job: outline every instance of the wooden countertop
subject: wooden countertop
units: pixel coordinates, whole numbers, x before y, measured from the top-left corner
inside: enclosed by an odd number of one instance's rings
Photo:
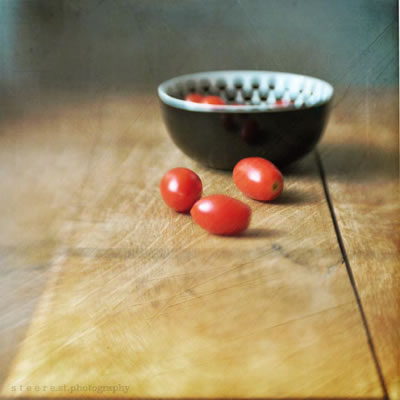
[[[89,99],[53,99],[49,104],[31,107],[2,120],[0,137],[1,211],[0,243],[1,271],[0,368],[3,385],[1,398],[113,398],[234,398],[382,398],[387,395],[396,400],[400,395],[399,222],[397,93],[388,91],[349,92],[338,99],[319,149],[285,172],[286,188],[280,200],[273,204],[264,204],[244,198],[236,189],[229,174],[204,168],[190,160],[173,145],[161,120],[156,96],[103,95]],[[165,170],[179,165],[195,169],[203,180],[205,194],[224,192],[243,200],[254,209],[249,233],[237,238],[213,237],[193,224],[188,215],[177,215],[162,204],[157,185]]]

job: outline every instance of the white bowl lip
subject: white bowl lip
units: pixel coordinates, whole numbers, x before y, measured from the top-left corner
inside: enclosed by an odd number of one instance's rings
[[[285,112],[297,110],[311,109],[328,103],[332,100],[334,93],[334,88],[329,82],[312,76],[287,72],[260,70],[216,70],[212,71],[199,72],[181,75],[174,77],[163,82],[158,87],[158,95],[162,102],[172,107],[188,111],[201,112],[232,113]],[[326,85],[329,93],[327,98],[311,105],[305,105],[300,108],[293,105],[289,105],[284,107],[275,107],[267,104],[259,105],[214,105],[197,103],[183,100],[174,97],[167,94],[167,87],[178,82],[183,79],[203,78],[213,76],[218,76],[224,73],[242,75],[262,75],[266,74],[273,75],[294,76],[309,79]]]

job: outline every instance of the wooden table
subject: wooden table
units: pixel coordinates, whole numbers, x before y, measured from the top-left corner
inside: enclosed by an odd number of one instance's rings
[[[279,201],[268,205],[247,199],[235,188],[229,173],[207,169],[191,161],[172,144],[162,122],[154,93],[139,96],[110,94],[69,98],[53,95],[50,102],[33,105],[28,100],[8,109],[0,125],[1,216],[0,239],[1,274],[0,367],[3,385],[1,398],[185,398],[400,398],[400,360],[398,136],[398,103],[396,91],[349,91],[337,97],[328,127],[319,149],[285,172],[286,190]],[[177,215],[162,204],[157,185],[165,170],[180,165],[195,169],[203,179],[205,194],[223,192],[243,200],[254,209],[250,229],[243,237],[214,237],[193,224],[189,215]]]

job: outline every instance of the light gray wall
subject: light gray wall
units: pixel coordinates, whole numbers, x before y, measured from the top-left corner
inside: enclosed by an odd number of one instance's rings
[[[107,88],[153,88],[164,79],[181,73],[206,70],[243,68],[290,71],[317,76],[332,82],[336,86],[398,86],[398,20],[397,1],[386,0],[121,0],[54,1],[50,0],[0,0],[0,79],[15,83],[25,79],[36,79],[39,86],[66,90],[89,87],[100,82]]]

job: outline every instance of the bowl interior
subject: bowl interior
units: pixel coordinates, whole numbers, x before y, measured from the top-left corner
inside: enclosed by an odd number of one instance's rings
[[[328,83],[319,79],[303,75],[279,72],[257,71],[214,71],[180,76],[166,81],[159,86],[158,90],[161,100],[174,107],[196,111],[201,111],[242,112],[277,110],[284,110],[296,108],[313,107],[327,102],[333,97],[333,87]],[[195,103],[184,100],[186,95],[196,92],[205,95],[218,95],[225,101],[226,106],[211,105]]]

